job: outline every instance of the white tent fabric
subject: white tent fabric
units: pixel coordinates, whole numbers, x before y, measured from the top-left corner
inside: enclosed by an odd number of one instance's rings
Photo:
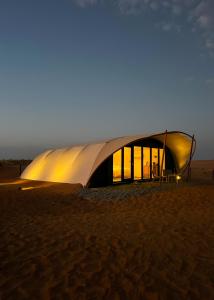
[[[29,166],[25,169],[21,175],[22,180],[23,179],[67,183],[73,184],[78,183],[82,184],[83,186],[87,186],[91,177],[100,165],[104,161],[117,150],[135,141],[151,138],[164,143],[165,133],[157,133],[159,134],[145,135],[141,135],[121,137],[92,144],[80,145],[62,149],[52,150],[46,151],[35,158]],[[176,166],[178,172],[182,172],[188,164],[190,158],[190,154],[192,141],[192,137],[182,132],[176,131],[171,132],[167,132],[167,146],[170,150],[174,159]]]

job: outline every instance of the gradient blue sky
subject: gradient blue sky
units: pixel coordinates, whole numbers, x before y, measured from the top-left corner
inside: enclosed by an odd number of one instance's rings
[[[0,5],[0,158],[31,158],[45,148],[58,147],[119,136],[167,130],[179,130],[195,134],[198,143],[196,159],[214,159],[214,0],[180,0],[114,0],[110,1],[88,0],[1,0]]]

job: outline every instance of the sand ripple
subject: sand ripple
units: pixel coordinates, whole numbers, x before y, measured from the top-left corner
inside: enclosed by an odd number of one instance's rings
[[[65,185],[54,185],[26,191],[18,190],[18,185],[0,186],[0,299],[143,299],[147,300],[166,299],[214,299],[214,186],[209,184],[185,185],[168,185],[164,187],[152,184],[144,189],[140,186],[130,185],[129,187],[83,190],[79,187],[73,187]]]

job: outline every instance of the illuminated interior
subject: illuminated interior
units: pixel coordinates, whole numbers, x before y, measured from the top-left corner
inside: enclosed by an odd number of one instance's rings
[[[118,182],[122,180],[122,172],[121,168],[122,160],[122,151],[121,149],[117,151],[113,154],[113,182]]]
[[[164,151],[163,149],[159,149],[159,162],[160,172],[160,176],[163,176],[165,173],[165,158]],[[161,167],[162,169],[162,175],[161,172]]]
[[[142,178],[142,147],[138,146],[134,146],[134,180],[141,180]]]
[[[124,180],[129,180],[134,179],[132,180],[152,179],[159,178],[161,171],[161,165],[163,168],[162,175],[164,174],[165,166],[165,155],[163,155],[163,149],[156,147],[151,147],[133,146],[128,147],[126,146],[113,154],[113,182],[121,182]],[[132,173],[132,166],[133,164],[133,176]],[[132,148],[133,150],[133,158],[132,157]],[[162,158],[163,160],[163,166],[162,163]],[[132,164],[132,158],[133,162]]]
[[[123,168],[124,175],[124,179],[131,179],[131,147],[124,147],[124,170]]]
[[[154,148],[150,149],[152,150],[152,178],[155,178],[159,176],[159,170],[158,155],[158,148]]]
[[[143,147],[143,178],[146,179],[150,179],[150,148],[148,147]]]

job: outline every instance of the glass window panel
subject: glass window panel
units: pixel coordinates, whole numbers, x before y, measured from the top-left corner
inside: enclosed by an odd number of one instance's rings
[[[141,155],[141,147],[139,146],[134,146],[134,180],[138,180],[142,179],[142,172]]]
[[[131,179],[131,148],[129,147],[124,147],[124,179]]]
[[[154,178],[158,176],[159,175],[158,156],[158,148],[152,148],[152,178]]]
[[[143,178],[146,179],[150,179],[150,148],[148,147],[144,147],[143,150]]]
[[[113,182],[117,182],[122,180],[121,164],[122,162],[122,151],[121,149],[119,150],[113,154]]]
[[[163,161],[163,167],[161,176],[163,176],[165,173],[165,154],[163,157],[164,150],[163,149],[159,149],[160,161],[159,165],[160,169],[160,173],[161,173],[161,169],[162,159]]]

